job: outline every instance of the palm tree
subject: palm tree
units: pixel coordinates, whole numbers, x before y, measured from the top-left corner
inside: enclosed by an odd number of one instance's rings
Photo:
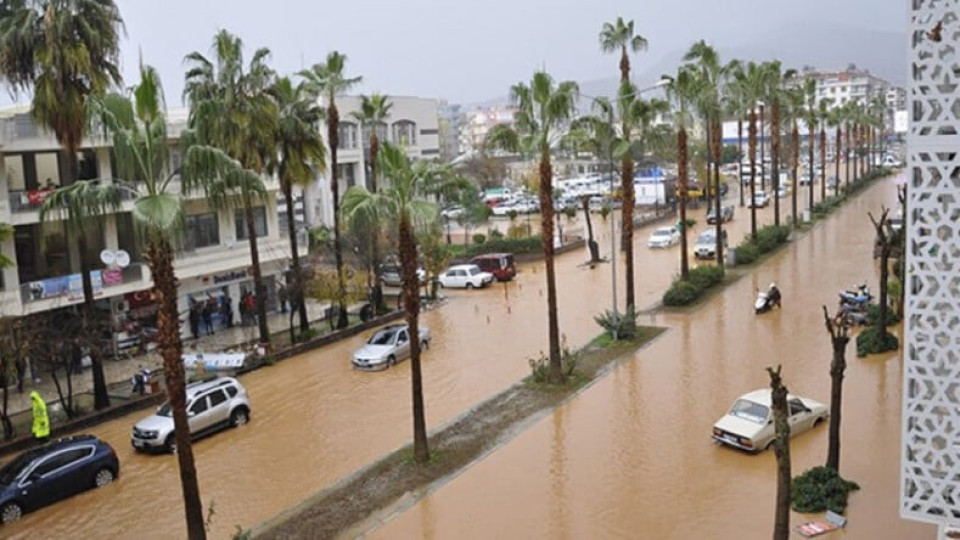
[[[779,191],[780,183],[781,133],[782,111],[784,97],[783,80],[793,77],[793,70],[781,71],[781,65],[779,61],[772,61],[767,64],[771,78],[769,92],[767,100],[770,104],[771,113],[770,117],[771,125],[771,140],[772,190],[774,194],[774,226],[780,226],[780,215]]]
[[[744,98],[744,102],[749,112],[748,127],[748,148],[751,169],[750,178],[751,224],[751,236],[755,241],[757,237],[757,230],[756,207],[753,203],[756,191],[756,158],[757,136],[757,118],[756,107],[766,95],[769,84],[769,72],[764,66],[750,61],[738,75],[738,82]]]
[[[815,170],[814,155],[816,132],[817,115],[816,102],[816,81],[811,78],[805,80],[802,88],[805,96],[806,108],[804,115],[807,127],[809,187],[808,200],[808,210],[812,212],[814,204],[814,180]]]
[[[392,104],[387,96],[375,93],[369,96],[361,96],[360,110],[354,112],[350,115],[369,133],[370,152],[369,157],[369,179],[370,191],[375,194],[378,190],[377,179],[377,157],[379,152],[380,142],[378,131],[385,123],[385,119],[389,116]],[[387,308],[383,298],[382,286],[378,278],[379,268],[379,230],[374,226],[371,242],[374,279],[373,284],[373,303],[378,313],[386,312]]]
[[[191,107],[189,124],[200,142],[217,147],[236,160],[245,168],[255,173],[265,172],[271,162],[276,159],[275,136],[278,119],[277,105],[269,95],[275,75],[266,62],[270,52],[264,48],[256,50],[247,68],[243,66],[242,39],[222,29],[214,37],[213,48],[215,63],[196,51],[186,55],[185,60],[189,67],[185,77],[184,95]],[[234,175],[220,178],[223,183],[215,192],[217,204],[233,203],[229,195],[236,194],[243,211],[249,245],[254,282],[259,338],[262,343],[270,343],[270,333],[266,318],[266,292],[260,267],[256,225],[252,204],[263,196],[264,189],[262,181],[254,175]]]
[[[820,126],[819,143],[821,191],[821,201],[826,200],[826,178],[825,174],[826,166],[826,126],[829,121],[831,112],[830,108],[831,99],[822,99],[818,102],[817,119]]]
[[[621,156],[621,189],[622,209],[621,246],[625,254],[626,301],[628,309],[635,304],[634,265],[633,237],[634,233],[633,217],[635,205],[633,156],[628,152]],[[621,75],[620,84],[620,100],[636,98],[633,93],[628,97],[622,92],[627,87],[635,92],[630,83],[630,70],[629,51],[638,52],[646,49],[648,44],[645,38],[634,32],[634,21],[625,22],[621,16],[613,23],[604,23],[599,36],[602,51],[606,53],[620,53],[619,67]],[[621,110],[621,128],[620,135],[628,145],[631,138],[632,126],[628,125],[628,119]]]
[[[827,116],[827,124],[835,129],[835,154],[834,158],[835,166],[835,177],[837,181],[834,196],[839,191],[840,185],[839,181],[840,177],[840,159],[842,151],[843,115],[843,107],[837,106],[833,106],[830,110]]]
[[[513,126],[502,124],[493,128],[488,135],[489,144],[513,151],[535,152],[539,157],[539,192],[541,219],[542,242],[545,258],[548,310],[549,368],[549,381],[560,384],[565,378],[562,370],[554,261],[553,172],[551,161],[551,150],[557,139],[561,128],[569,119],[573,112],[578,86],[574,81],[566,81],[556,84],[547,72],[535,72],[529,85],[518,83],[511,88],[511,101],[516,110]]]
[[[853,122],[853,102],[842,105],[841,112],[845,128],[844,133],[845,137],[844,150],[845,172],[845,187],[849,189],[851,177],[851,134],[854,129]]]
[[[845,355],[847,345],[849,341],[849,331],[852,324],[847,315],[842,313],[834,317],[830,316],[826,306],[823,306],[825,325],[830,336],[833,354],[830,368],[831,382],[831,394],[829,426],[828,453],[826,466],[839,473],[840,449],[840,433],[842,406],[842,386],[846,363]]]
[[[792,172],[791,177],[791,200],[792,222],[794,228],[798,227],[798,194],[800,147],[799,121],[803,116],[805,109],[805,95],[802,86],[795,85],[789,87],[785,90],[784,101],[791,126],[791,148],[790,152]]]
[[[743,78],[743,65],[739,60],[733,59],[724,67],[729,79],[725,87],[727,112],[737,118],[738,144],[738,176],[737,181],[741,208],[745,205],[742,170],[744,154],[743,149],[743,119],[748,114],[749,108],[746,103],[746,97],[741,82]]]
[[[346,92],[361,81],[361,77],[347,78],[344,73],[345,64],[347,57],[337,51],[333,51],[328,54],[325,62],[315,64],[311,69],[302,71],[300,75],[306,79],[313,90],[326,99],[326,112],[327,136],[330,152],[330,184],[333,202],[334,249],[338,281],[338,315],[337,328],[345,328],[348,324],[340,228],[340,205],[337,154],[339,146],[339,113],[335,103],[336,97]]]
[[[690,68],[698,71],[700,91],[695,102],[696,107],[702,118],[707,132],[708,169],[706,186],[708,195],[711,191],[709,161],[713,163],[713,197],[715,216],[721,216],[720,178],[720,161],[722,142],[722,130],[721,117],[722,113],[721,86],[726,75],[725,66],[720,63],[719,56],[713,48],[701,40],[693,45],[683,58]],[[716,231],[716,249],[717,266],[724,267],[723,220],[718,218],[715,225]]]
[[[312,182],[314,170],[325,167],[326,149],[318,127],[323,112],[303,82],[294,86],[288,77],[277,78],[271,91],[278,108],[278,121],[276,135],[277,158],[269,168],[277,173],[286,203],[287,211],[287,228],[291,247],[292,269],[292,304],[298,312],[300,331],[305,332],[310,328],[304,298],[302,269],[299,258],[294,209],[293,185],[304,188]]]
[[[177,307],[178,287],[174,269],[174,248],[184,232],[183,194],[206,190],[209,178],[224,175],[254,175],[218,149],[207,146],[191,145],[189,140],[180,141],[184,151],[183,171],[172,169],[169,153],[165,100],[157,73],[152,67],[140,65],[141,82],[130,89],[130,95],[110,94],[94,103],[93,113],[112,137],[116,163],[116,176],[127,180],[114,180],[118,187],[134,196],[133,216],[137,231],[145,246],[145,257],[154,283],[153,294],[158,306],[158,345],[163,361],[167,395],[171,406],[175,429],[175,440],[189,539],[204,539],[206,534],[186,411],[185,375],[182,359],[181,325]]]
[[[63,185],[68,186],[78,180],[78,149],[87,130],[86,106],[90,97],[105,92],[110,86],[121,82],[119,67],[119,38],[124,23],[113,0],[77,0],[69,2],[54,0],[36,0],[30,2],[20,1],[7,4],[0,12],[0,77],[6,81],[14,93],[32,92],[32,118],[51,130],[64,151],[67,167]],[[90,325],[94,316],[92,286],[84,235],[78,235],[80,254],[86,325]],[[95,403],[97,410],[110,405],[99,353],[92,354]],[[70,203],[70,210],[95,210],[86,206],[87,200]],[[71,218],[81,220],[84,216],[70,214]],[[54,199],[64,203],[63,195]]]
[[[788,390],[783,383],[781,373],[781,365],[775,369],[767,367],[771,383],[771,407],[775,429],[775,437],[773,445],[777,463],[777,483],[774,540],[786,540],[789,536],[789,529],[791,494],[791,463],[789,439],[790,433],[788,399]]]
[[[47,221],[51,216],[65,221],[68,235],[76,242],[81,273],[85,315],[81,323],[83,336],[98,335],[100,331],[95,322],[94,298],[91,275],[91,265],[88,241],[89,235],[99,233],[104,217],[117,211],[121,205],[120,193],[113,185],[101,185],[99,181],[77,181],[71,184],[58,188],[47,196],[40,209],[40,222]],[[110,402],[102,364],[102,356],[99,345],[90,347],[91,367],[94,391],[94,408],[99,410],[110,406]]]
[[[423,199],[427,185],[436,176],[446,174],[446,170],[424,161],[419,160],[412,164],[402,148],[385,143],[378,154],[379,165],[389,182],[383,189],[376,192],[370,191],[362,186],[353,186],[346,192],[341,210],[349,217],[362,217],[368,221],[388,221],[397,223],[399,238],[399,252],[404,294],[404,306],[410,339],[411,372],[414,430],[414,458],[417,463],[427,463],[430,458],[426,429],[420,356],[422,347],[419,338],[420,285],[417,273],[417,229],[437,220],[438,213],[435,205]]]
[[[689,181],[688,174],[688,146],[687,127],[691,122],[691,109],[699,91],[695,74],[687,67],[681,66],[678,70],[676,77],[670,80],[667,89],[668,99],[674,103],[677,148],[678,189],[681,235],[680,242],[681,248],[680,277],[683,281],[689,278],[689,260],[687,236],[686,202],[687,202]]]

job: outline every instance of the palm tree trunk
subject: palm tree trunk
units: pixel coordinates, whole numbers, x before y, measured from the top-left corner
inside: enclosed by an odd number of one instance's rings
[[[270,344],[270,334],[266,316],[266,289],[263,283],[262,274],[260,265],[256,231],[251,203],[247,194],[243,194],[244,211],[251,256],[251,262],[254,280],[256,308],[258,319],[259,338],[261,343]]]
[[[177,283],[173,267],[173,252],[169,243],[161,239],[155,239],[148,244],[145,255],[154,281],[153,293],[158,306],[158,345],[163,360],[166,389],[174,420],[177,453],[187,526],[188,538],[192,540],[202,540],[206,538],[200,494],[186,411],[186,396],[179,314],[177,310]]]
[[[775,226],[780,226],[780,209],[779,198],[780,176],[780,154],[781,150],[780,115],[780,107],[778,101],[771,106],[771,134],[772,156],[772,188],[774,203],[774,222]]]
[[[743,122],[742,118],[738,116],[737,120],[738,138],[738,174],[739,176],[737,180],[740,197],[740,207],[743,207],[745,204],[742,169],[743,163]]]
[[[94,307],[94,296],[91,275],[91,264],[88,257],[88,247],[86,233],[85,220],[76,233],[77,245],[79,256],[83,297],[84,301],[82,325],[84,336],[90,336],[99,335],[100,330],[96,321],[96,313]],[[110,402],[103,367],[100,346],[90,346],[91,364],[91,375],[93,379],[94,401],[94,409],[99,410],[110,407]],[[65,151],[67,163],[67,184],[74,184],[78,178],[77,151],[68,147]]]
[[[554,260],[553,216],[552,189],[552,169],[550,159],[549,149],[542,149],[539,164],[540,188],[539,195],[541,210],[542,244],[544,250],[547,287],[548,315],[549,359],[549,379],[551,383],[562,383],[564,379],[561,361],[557,300],[556,279]]]
[[[418,319],[420,307],[419,279],[416,273],[417,265],[416,241],[409,218],[405,212],[400,215],[399,232],[399,251],[404,290],[403,301],[409,333],[411,358],[412,404],[414,435],[414,458],[417,463],[426,463],[430,459],[425,419],[425,411],[422,384],[421,359]]]
[[[680,240],[681,246],[680,279],[687,280],[689,276],[689,264],[688,251],[686,206],[688,187],[687,141],[687,134],[685,128],[681,126],[678,130],[677,137],[678,162],[679,202],[681,236]]]
[[[791,464],[789,440],[790,434],[790,428],[788,420],[787,389],[782,382],[779,365],[776,370],[767,367],[771,379],[772,408],[774,419],[776,437],[774,441],[774,447],[777,463],[777,483],[775,524],[773,536],[774,540],[789,540],[789,527],[791,496]]]
[[[792,170],[792,190],[791,194],[792,202],[792,220],[794,229],[798,226],[798,193],[800,144],[798,124],[795,118],[792,122],[791,142]]]
[[[819,150],[821,161],[820,165],[821,171],[820,177],[821,179],[821,201],[826,200],[826,179],[825,175],[826,165],[826,137],[825,124],[821,122]]]
[[[374,267],[373,302],[376,313],[385,313],[388,309],[384,301],[382,289],[382,285],[379,279],[380,255],[379,245],[380,233],[380,228],[374,227],[372,242],[372,263]],[[377,193],[378,189],[377,174],[377,158],[379,151],[379,140],[374,129],[371,134],[370,140],[371,144],[370,157],[371,155],[370,172],[370,189],[371,193]],[[448,244],[450,243],[449,230],[449,219],[447,222],[447,232]]]
[[[851,176],[850,165],[851,128],[848,124],[845,134],[844,156],[845,166],[845,185],[847,189],[849,189]]]
[[[755,155],[757,143],[757,114],[752,108],[749,114],[748,134],[751,171],[750,175],[751,227],[751,237],[755,242],[757,238],[757,225],[756,206],[754,203],[756,191],[756,155]]]
[[[309,328],[309,322],[304,299],[302,271],[299,257],[294,215],[295,206],[293,196],[291,182],[284,180],[285,174],[285,165],[281,164],[281,169],[279,174],[287,208],[287,226],[290,239],[294,283],[291,288],[293,293],[292,297],[299,315],[299,325],[301,333],[307,332]],[[292,329],[291,324],[291,338],[293,338]]]
[[[633,248],[634,228],[633,223],[635,200],[633,177],[634,173],[632,157],[628,154],[622,159],[622,246],[625,256],[626,304],[628,309],[635,304],[634,265],[634,252]]]
[[[840,175],[840,161],[842,130],[842,124],[838,122],[836,127],[835,146],[835,172],[836,182],[835,195],[838,189],[839,191],[840,181],[839,182]]]
[[[713,181],[714,208],[717,218],[715,227],[716,231],[716,246],[717,266],[724,268],[723,219],[722,221],[720,186],[720,167],[722,140],[722,125],[719,120],[715,119],[711,121],[710,128],[713,134],[713,171],[714,183]]]
[[[599,250],[598,245],[594,238],[592,226],[592,221],[589,208],[589,196],[583,196],[580,199],[584,214],[588,235],[587,245],[590,256],[590,264],[600,263]]]
[[[339,141],[339,117],[332,95],[327,111],[328,137],[331,154],[331,191],[333,200],[334,240],[335,263],[336,267],[338,284],[337,294],[338,314],[337,329],[348,327],[348,319],[346,305],[346,294],[343,267],[342,245],[340,231],[340,209],[337,152]]]
[[[814,156],[816,132],[814,123],[808,122],[808,136],[809,180],[808,193],[809,197],[808,204],[808,209],[812,213],[814,202],[814,187],[815,169]]]
[[[830,370],[831,380],[831,399],[829,425],[828,456],[826,466],[839,473],[840,449],[840,434],[842,403],[842,385],[846,366],[845,353],[849,338],[846,328],[841,321],[831,319],[827,310],[824,305],[824,315],[827,328],[830,333],[833,353]]]

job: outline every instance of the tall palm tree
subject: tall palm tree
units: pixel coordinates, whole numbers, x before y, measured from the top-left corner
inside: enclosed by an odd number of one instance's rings
[[[749,110],[741,81],[743,80],[743,65],[738,59],[733,59],[723,68],[729,77],[725,87],[726,101],[726,113],[736,117],[738,138],[738,176],[737,181],[741,208],[745,205],[742,170],[744,157],[743,146],[743,121]]]
[[[369,133],[369,191],[374,194],[378,192],[377,174],[377,162],[380,144],[378,132],[381,127],[385,125],[385,120],[389,115],[393,104],[386,95],[375,93],[368,96],[361,96],[360,110],[354,112],[350,115]],[[387,308],[383,298],[382,286],[378,277],[380,264],[379,249],[379,229],[374,227],[371,241],[372,251],[372,261],[374,277],[373,288],[373,303],[378,313],[386,312]]]
[[[346,217],[363,217],[368,221],[387,221],[397,225],[399,236],[399,252],[404,294],[404,306],[410,339],[412,396],[414,432],[414,458],[417,463],[426,463],[430,458],[426,428],[421,369],[421,344],[419,338],[420,285],[417,273],[417,229],[436,221],[438,216],[437,206],[423,198],[427,186],[436,176],[448,174],[448,170],[422,160],[411,163],[404,150],[400,147],[385,143],[378,154],[379,164],[385,177],[389,179],[389,183],[381,190],[374,192],[362,186],[351,187],[345,194],[341,209]]]
[[[851,152],[852,148],[851,144],[853,127],[853,114],[852,103],[845,103],[841,109],[841,113],[845,129],[844,132],[844,147],[845,175],[844,180],[846,189],[849,189],[851,178]]]
[[[695,106],[703,120],[707,133],[708,168],[707,175],[707,193],[713,193],[714,210],[717,216],[721,216],[720,177],[720,162],[722,143],[722,87],[725,76],[725,65],[721,64],[719,57],[714,48],[702,40],[693,45],[682,59],[698,73],[700,91],[695,102]],[[716,235],[716,254],[718,267],[724,267],[723,220],[718,218],[715,223]],[[713,179],[711,184],[709,165],[711,161],[713,165]]]
[[[338,282],[338,314],[337,328],[345,328],[348,324],[340,227],[340,204],[337,154],[339,146],[339,112],[336,105],[336,97],[345,93],[361,81],[361,77],[347,78],[344,72],[347,57],[337,51],[332,51],[327,56],[325,62],[315,64],[308,70],[301,71],[300,75],[306,79],[315,92],[324,97],[326,102],[326,112],[327,136],[330,152],[330,185],[333,202],[334,248]]]
[[[687,67],[681,66],[678,70],[676,77],[672,78],[666,88],[668,97],[673,104],[675,114],[678,179],[678,190],[681,233],[680,243],[681,249],[680,272],[680,278],[686,281],[689,277],[689,261],[686,210],[689,183],[688,168],[688,141],[687,126],[691,124],[693,104],[699,92],[698,82],[695,74]]]
[[[791,127],[791,148],[790,152],[791,160],[791,206],[792,224],[795,229],[798,225],[798,196],[799,174],[800,145],[799,122],[805,112],[805,94],[801,85],[791,85],[785,91],[784,100]]]
[[[266,47],[256,50],[247,67],[243,66],[242,39],[222,29],[214,37],[212,49],[215,57],[213,62],[195,50],[184,58],[189,67],[185,77],[184,95],[191,106],[189,124],[200,142],[220,148],[247,169],[257,174],[264,173],[276,156],[275,137],[278,114],[276,103],[269,95],[276,74],[266,63],[270,53]],[[226,204],[231,201],[227,194],[235,193],[243,211],[250,251],[254,282],[259,338],[262,343],[270,343],[270,333],[266,318],[266,292],[259,259],[256,224],[252,204],[261,198],[264,190],[262,181],[254,181],[255,175],[235,175],[220,178],[223,182],[218,191],[217,203]]]
[[[781,65],[779,61],[772,61],[767,63],[771,80],[767,100],[770,104],[771,138],[772,191],[774,195],[774,225],[779,226],[781,221],[780,214],[779,192],[780,182],[782,112],[784,96],[783,81],[793,77],[793,70],[781,71]]]
[[[163,361],[167,395],[171,406],[175,429],[175,440],[189,539],[204,539],[206,534],[186,411],[185,375],[182,359],[181,325],[177,307],[178,287],[174,269],[174,250],[184,232],[183,195],[205,190],[210,179],[218,176],[253,175],[219,149],[192,144],[188,135],[181,143],[184,157],[182,170],[173,170],[170,159],[165,102],[159,77],[152,67],[140,65],[141,81],[130,89],[129,95],[109,94],[96,102],[93,112],[112,137],[116,166],[116,186],[134,196],[133,216],[138,235],[145,246],[145,257],[154,283],[153,294],[158,306],[158,345]]]
[[[808,210],[812,212],[814,204],[814,187],[815,169],[814,156],[816,133],[817,116],[816,93],[816,81],[811,78],[807,78],[804,82],[802,87],[805,95],[806,109],[804,113],[804,117],[807,127],[807,138],[809,179],[808,194]]]
[[[637,98],[632,94],[628,96],[623,93],[624,89],[636,90],[630,85],[630,69],[629,52],[638,52],[646,49],[648,44],[646,39],[634,31],[634,20],[626,22],[620,16],[614,23],[604,23],[599,36],[601,50],[606,53],[619,53],[620,87],[620,100]],[[622,207],[621,247],[625,253],[626,302],[628,309],[635,304],[634,264],[633,240],[634,232],[633,218],[635,205],[634,180],[634,167],[633,156],[629,153],[621,155],[621,185]],[[627,117],[621,113],[621,126],[620,135],[629,145],[633,129],[628,123]]]
[[[821,190],[821,201],[826,200],[826,178],[825,174],[826,168],[826,126],[829,121],[831,112],[830,107],[832,100],[828,99],[819,100],[816,114],[819,126],[820,126],[819,139],[820,170]]]
[[[88,127],[86,115],[87,102],[92,95],[100,94],[122,81],[119,70],[119,37],[123,30],[123,21],[113,0],[35,0],[8,3],[0,11],[0,79],[5,80],[14,93],[32,92],[32,118],[51,130],[65,153],[67,168],[62,184],[68,186],[78,180],[78,150]],[[84,324],[89,327],[94,316],[92,284],[85,236],[78,234],[85,311]],[[95,405],[97,409],[110,406],[100,356],[96,351],[92,356]],[[87,205],[93,200],[75,201],[66,206],[71,210],[101,210]],[[81,219],[86,217],[70,213],[71,218]],[[58,206],[67,201],[57,196]]]
[[[767,94],[769,85],[769,71],[761,64],[749,62],[738,75],[738,81],[748,112],[748,149],[751,169],[750,178],[751,224],[751,236],[755,241],[757,237],[757,225],[756,208],[753,203],[756,191],[756,159],[757,137],[757,107]]]
[[[278,108],[278,120],[276,132],[276,142],[277,154],[270,167],[271,171],[277,173],[286,203],[287,229],[291,247],[292,273],[293,283],[291,289],[293,296],[292,304],[298,312],[300,331],[305,332],[310,328],[304,298],[304,278],[299,258],[294,209],[293,186],[298,186],[302,189],[311,184],[315,170],[325,167],[326,150],[322,136],[318,130],[319,122],[323,115],[322,109],[302,82],[296,85],[287,77],[279,77],[270,92]]]
[[[840,160],[843,149],[842,146],[843,121],[843,107],[839,106],[833,106],[830,110],[827,116],[827,124],[835,129],[835,150],[834,154],[835,176],[837,181],[834,194],[836,195],[840,188]]]
[[[513,126],[502,124],[493,128],[488,135],[489,144],[513,151],[535,152],[539,158],[539,197],[541,216],[542,243],[545,256],[548,310],[549,370],[549,380],[554,383],[562,382],[565,378],[562,370],[557,303],[556,280],[554,262],[553,171],[551,163],[551,152],[560,134],[560,130],[573,114],[578,85],[572,81],[566,81],[556,84],[550,75],[543,71],[535,72],[529,85],[518,83],[511,88],[511,101],[516,111]]]

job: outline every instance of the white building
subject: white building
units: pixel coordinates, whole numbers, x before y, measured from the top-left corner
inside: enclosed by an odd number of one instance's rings
[[[71,242],[63,221],[52,218],[41,224],[38,210],[48,192],[46,185],[60,186],[64,181],[65,156],[55,139],[31,120],[28,107],[16,107],[0,112],[0,222],[14,225],[14,236],[0,245],[2,252],[15,261],[15,266],[3,270],[0,297],[0,316],[17,317],[82,303],[80,256],[76,243]],[[185,245],[175,258],[175,271],[180,283],[179,310],[186,315],[190,300],[214,299],[221,307],[229,295],[234,321],[238,321],[238,300],[243,292],[253,289],[249,249],[242,211],[213,209],[200,194],[187,197]],[[105,217],[102,233],[88,233],[88,259],[92,264],[92,279],[99,308],[112,312],[119,348],[136,345],[141,328],[150,326],[157,310],[149,292],[153,283],[134,229],[132,199],[125,199],[119,211]],[[278,227],[275,198],[279,183],[267,179],[268,198],[254,208],[260,258],[269,309],[276,308],[276,285],[283,271],[289,267],[290,254],[284,228]],[[109,140],[96,136],[83,141],[80,154],[79,178],[113,181],[114,158]],[[180,156],[175,145],[186,124],[187,110],[173,110],[168,114],[172,167],[180,165]],[[226,325],[221,311],[214,315],[214,327]],[[123,257],[114,257],[120,250],[129,254],[129,264],[121,265]],[[185,322],[182,333],[186,338],[191,332]]]
[[[384,123],[376,128],[380,140],[404,147],[411,158],[438,159],[440,155],[440,143],[438,119],[438,103],[437,99],[398,96],[389,96],[392,107]],[[337,99],[337,108],[340,116],[338,160],[338,183],[340,198],[351,186],[360,185],[370,188],[368,180],[369,150],[369,135],[351,114],[360,110],[361,97],[357,96],[345,96]],[[328,156],[328,169],[319,175],[318,181],[307,189],[304,204],[306,222],[311,226],[323,225],[331,226],[333,222],[333,198],[329,180],[331,163]],[[321,133],[326,134],[326,124],[321,124]]]
[[[510,108],[491,107],[464,112],[465,121],[460,130],[460,151],[464,154],[479,152],[483,147],[487,134],[494,126],[502,124],[513,124],[515,110]]]

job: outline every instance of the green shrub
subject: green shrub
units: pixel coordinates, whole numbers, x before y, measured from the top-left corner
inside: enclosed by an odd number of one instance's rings
[[[494,228],[489,231],[489,236],[491,240],[501,239],[504,238],[504,234],[497,228]]]
[[[577,213],[577,208],[568,206],[563,209],[563,213],[565,214],[568,219],[572,219],[576,217]]]
[[[738,265],[743,264],[749,264],[754,262],[760,257],[760,252],[757,246],[751,242],[748,241],[735,248],[736,254],[736,261]]]
[[[668,290],[664,293],[662,301],[665,306],[682,306],[687,305],[695,301],[699,296],[701,289],[691,282],[678,279],[674,281]]]
[[[627,310],[623,313],[619,313],[615,318],[612,311],[606,311],[601,315],[595,316],[594,319],[604,330],[613,335],[615,330],[618,339],[631,339],[637,336],[637,328],[636,321],[637,315],[634,306],[628,306]]]
[[[519,214],[516,210],[512,209],[507,211],[507,217],[512,221],[516,219]]]
[[[793,511],[804,513],[814,513],[829,510],[842,514],[847,506],[848,495],[852,491],[861,489],[857,483],[843,479],[834,469],[822,466],[818,466],[808,470],[792,480],[791,493]]]
[[[724,275],[724,270],[721,266],[707,265],[703,265],[692,269],[689,274],[689,281],[695,285],[701,292],[723,281]]]
[[[474,244],[481,244],[485,243],[487,236],[481,233],[478,233],[473,235],[472,239],[473,239]]]
[[[516,254],[523,254],[540,253],[544,252],[540,235],[523,238],[495,238],[491,234],[491,238],[482,244],[475,244],[468,247],[464,255],[469,258],[480,254],[504,252]]]
[[[789,237],[791,229],[787,226],[767,226],[758,230],[756,245],[760,254],[772,251],[781,244],[785,243]]]
[[[600,208],[600,212],[601,218],[605,221],[610,213],[611,209],[609,205],[605,204]]]
[[[879,304],[869,304],[867,310],[867,325],[875,325],[879,317]],[[895,325],[900,322],[900,318],[894,310],[889,307],[886,314],[887,320],[887,326]]]
[[[549,358],[541,351],[538,358],[529,358],[528,362],[531,369],[531,377],[533,382],[541,384],[549,382]],[[564,348],[561,354],[561,370],[565,378],[569,377],[573,374],[578,362],[578,354],[572,353],[569,349]]]
[[[875,354],[897,350],[899,346],[898,338],[885,330],[881,329],[876,326],[870,326],[858,334],[856,340],[857,356],[862,357],[872,354]]]

